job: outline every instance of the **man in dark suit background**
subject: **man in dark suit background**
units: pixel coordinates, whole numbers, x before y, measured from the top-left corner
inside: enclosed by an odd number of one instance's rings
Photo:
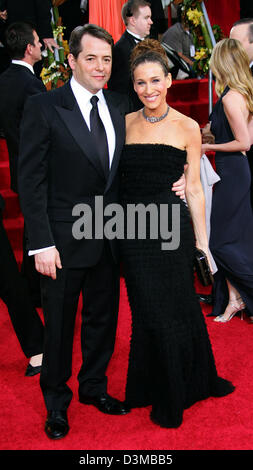
[[[245,18],[253,18],[253,6],[252,2],[249,2],[249,0],[240,0],[240,16],[242,19]]]
[[[36,30],[39,36],[40,40],[43,40],[45,47],[49,47],[51,49],[58,46],[54,39],[51,24],[51,12],[52,4],[51,0],[2,0],[2,6],[7,12],[7,26],[13,23],[18,21],[27,22],[32,24]]]
[[[124,23],[126,26],[126,30],[113,48],[113,61],[111,78],[108,83],[108,88],[111,90],[126,94],[129,98],[129,102],[133,105],[132,110],[135,111],[139,109],[143,106],[134,90],[130,70],[130,56],[133,49],[138,42],[149,35],[152,23],[150,3],[144,0],[130,0],[124,4],[122,10],[122,16]]]
[[[26,376],[33,376],[40,372],[43,348],[44,334],[44,326],[38,314],[31,301],[29,290],[26,280],[20,274],[18,266],[10,243],[4,227],[2,218],[4,206],[4,200],[0,193],[0,285],[0,297],[7,306],[11,321],[22,350],[26,357],[31,359],[30,360],[26,370]]]
[[[35,63],[41,60],[41,45],[37,33],[30,24],[21,22],[12,24],[6,31],[6,45],[12,61],[9,67],[0,77],[0,124],[3,129],[6,138],[10,162],[11,188],[14,192],[18,193],[17,177],[17,167],[19,148],[19,141],[20,125],[25,102],[28,96],[47,91],[42,82],[35,76],[33,67]]]
[[[106,369],[114,349],[119,296],[119,266],[116,240],[74,238],[71,228],[76,219],[72,214],[73,207],[80,203],[89,204],[94,218],[97,196],[103,196],[104,205],[118,201],[118,179],[117,170],[125,135],[124,115],[127,110],[123,96],[102,89],[110,76],[113,40],[105,30],[93,25],[75,28],[71,36],[69,62],[73,72],[71,81],[57,90],[29,98],[26,105],[22,125],[21,148],[19,166],[19,186],[22,208],[28,233],[28,244],[30,255],[34,254],[37,271],[41,272],[42,303],[46,326],[45,343],[41,376],[41,387],[48,412],[45,430],[49,438],[58,439],[66,435],[68,431],[67,409],[72,397],[72,392],[66,383],[71,374],[72,350],[75,317],[80,293],[84,294],[81,337],[82,343],[83,363],[78,376],[79,384],[79,399],[81,403],[94,405],[102,412],[112,414],[124,414],[129,411],[124,404],[108,395]],[[85,214],[85,223],[89,223],[89,215]],[[96,136],[99,129],[102,135]]]
[[[85,10],[81,8],[81,0],[65,0],[58,8],[60,17],[62,18],[62,22],[65,28],[64,31],[64,39],[69,40],[71,32],[76,26],[83,25],[89,22],[89,7],[88,2],[85,6]]]
[[[242,18],[234,23],[231,29],[230,34],[230,38],[239,40],[243,46],[249,58],[250,63],[250,67],[253,75],[253,18]],[[251,202],[253,208],[253,145],[247,153],[249,164],[251,171],[251,180],[252,178],[251,187]]]
[[[151,27],[150,36],[152,38],[159,40],[159,36],[165,32],[168,27],[168,19],[165,18],[165,14],[162,1],[160,0],[147,0],[149,1],[152,14],[152,19],[153,23]]]
[[[11,182],[11,189],[18,194],[17,170],[19,154],[20,128],[24,106],[27,97],[39,93],[47,92],[42,82],[35,76],[33,67],[41,58],[41,44],[37,33],[29,23],[17,22],[9,26],[6,32],[6,46],[12,61],[8,69],[0,75],[0,125],[6,139],[9,157]],[[34,260],[28,257],[27,251],[25,247],[26,243],[24,233],[23,246],[23,255],[22,272],[29,282],[30,292],[35,306],[39,307],[41,304],[40,295],[39,276],[34,267]]]

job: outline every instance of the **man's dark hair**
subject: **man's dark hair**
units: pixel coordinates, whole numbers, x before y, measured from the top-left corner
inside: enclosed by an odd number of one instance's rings
[[[241,18],[240,20],[236,21],[233,25],[233,27],[244,24],[248,24],[249,25],[248,32],[248,39],[250,43],[253,43],[253,18]]]
[[[113,48],[114,42],[112,36],[103,28],[96,25],[91,24],[87,24],[83,26],[77,26],[72,32],[70,36],[69,45],[69,49],[71,54],[76,58],[77,58],[82,49],[81,41],[84,35],[89,35],[105,41]]]
[[[140,7],[144,7],[148,6],[151,7],[151,5],[148,1],[144,0],[128,0],[123,6],[121,11],[122,17],[123,20],[125,25],[127,26],[128,22],[128,18],[134,16],[138,11]]]
[[[5,43],[6,47],[11,59],[15,59],[19,60],[24,58],[25,52],[28,44],[34,45],[34,34],[35,28],[32,24],[23,22],[15,22],[10,25],[7,29],[5,35]]]

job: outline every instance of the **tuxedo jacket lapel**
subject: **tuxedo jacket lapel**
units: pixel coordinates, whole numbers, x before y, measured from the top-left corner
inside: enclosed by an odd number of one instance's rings
[[[114,153],[110,171],[106,187],[106,192],[108,190],[115,176],[118,169],[119,162],[121,153],[125,138],[125,124],[124,117],[120,115],[118,110],[113,104],[109,90],[103,90],[104,95],[106,100],[111,117],[115,132],[116,140]]]
[[[105,178],[104,172],[99,158],[96,152],[94,142],[84,119],[82,115],[69,83],[62,88],[63,93],[62,94],[63,97],[62,106],[54,105],[60,117],[63,121],[84,154],[88,158],[92,164],[103,178]]]
[[[93,140],[89,130],[83,117],[80,110],[69,83],[62,87],[62,105],[55,105],[56,110],[82,151],[103,178],[105,178],[104,172],[98,155],[96,152],[96,144]],[[120,115],[118,109],[113,104],[113,100],[108,90],[103,90],[111,117],[115,132],[116,140],[115,149],[109,175],[106,186],[106,190],[108,190],[116,174],[118,167],[120,156],[124,142],[125,136],[124,117]]]

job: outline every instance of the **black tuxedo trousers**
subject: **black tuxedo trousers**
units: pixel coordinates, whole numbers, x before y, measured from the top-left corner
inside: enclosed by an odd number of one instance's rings
[[[32,303],[26,279],[21,276],[18,267],[13,251],[3,225],[2,219],[0,214],[0,297],[7,306],[11,321],[24,355],[28,358],[43,352],[44,332],[44,326],[37,312]]]
[[[63,268],[57,271],[57,280],[41,275],[41,288],[46,329],[43,364],[40,381],[45,403],[48,410],[66,410],[72,398],[72,392],[67,383],[72,371],[72,352],[76,313],[81,292],[83,305],[82,311],[81,341],[83,362],[78,375],[79,385],[79,395],[96,396],[106,391],[107,387],[106,370],[114,348],[118,314],[119,292],[119,266],[115,265],[110,248],[105,241],[101,257],[94,267],[82,268]]]

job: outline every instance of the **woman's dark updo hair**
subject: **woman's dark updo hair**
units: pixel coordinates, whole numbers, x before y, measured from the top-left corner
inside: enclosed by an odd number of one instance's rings
[[[160,64],[166,77],[170,72],[168,60],[167,55],[164,49],[161,45],[160,42],[154,39],[145,39],[137,44],[134,48],[131,54],[130,61],[132,80],[134,77],[134,72],[137,67],[141,64],[149,62],[150,63],[156,63]]]

